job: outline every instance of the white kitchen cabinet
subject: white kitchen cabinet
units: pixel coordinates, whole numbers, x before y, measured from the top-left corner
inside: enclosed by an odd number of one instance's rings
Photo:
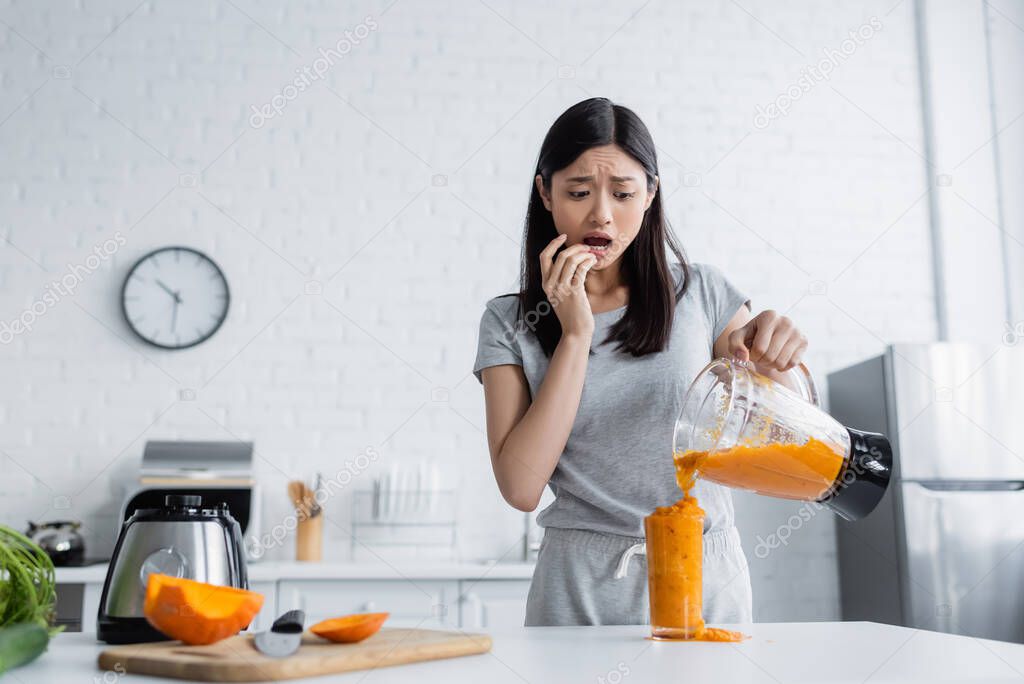
[[[337,562],[317,563],[267,562],[249,564],[250,588],[266,597],[263,607],[250,626],[252,632],[268,629],[273,620],[285,610],[301,606],[307,613],[307,623],[354,612],[388,611],[392,614],[388,626],[419,626],[425,628],[451,628],[517,627],[523,625],[526,597],[534,566],[527,564],[448,563],[444,564],[415,563],[395,564]],[[61,588],[58,615],[69,631],[95,632],[97,612],[106,569],[102,564],[84,567],[57,567],[56,579]]]
[[[389,612],[388,627],[450,628],[458,626],[458,582],[431,580],[283,580],[278,583],[277,613],[293,609],[305,610],[307,626],[328,618],[354,613],[377,612]]]
[[[512,627],[523,627],[525,620],[526,600],[530,585],[530,580],[473,580],[460,582],[460,628],[465,629],[490,629]]]

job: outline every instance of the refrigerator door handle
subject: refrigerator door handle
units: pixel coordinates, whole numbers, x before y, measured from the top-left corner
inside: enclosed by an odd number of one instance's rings
[[[945,480],[903,480],[903,482],[916,484],[921,487],[932,491],[953,492],[1017,491],[1024,490],[1024,481],[1016,480],[997,480],[989,481],[973,480],[967,481]]]

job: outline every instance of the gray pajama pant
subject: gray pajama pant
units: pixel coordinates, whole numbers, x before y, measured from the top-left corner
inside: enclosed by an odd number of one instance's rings
[[[645,555],[636,555],[629,564],[629,574],[619,580],[614,577],[624,553],[645,539],[574,529],[547,527],[545,531],[527,600],[526,626],[648,624],[650,620],[647,585],[647,565]],[[708,625],[752,623],[752,595],[748,568],[736,527],[728,527],[706,531],[703,536],[703,617]]]

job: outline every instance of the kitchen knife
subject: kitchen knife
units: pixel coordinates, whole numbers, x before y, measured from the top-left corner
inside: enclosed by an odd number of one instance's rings
[[[268,656],[278,658],[288,656],[298,649],[304,629],[305,614],[303,610],[292,610],[283,614],[274,622],[269,630],[255,634],[254,645],[259,651]]]

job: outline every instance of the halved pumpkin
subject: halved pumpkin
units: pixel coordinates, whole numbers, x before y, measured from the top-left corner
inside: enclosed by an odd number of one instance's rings
[[[387,612],[375,613],[354,614],[322,621],[312,626],[309,631],[332,642],[351,643],[362,641],[377,632],[389,616]]]
[[[148,622],[165,635],[191,645],[211,644],[237,633],[248,626],[263,605],[264,597],[258,593],[236,588],[210,584],[159,574],[151,574],[148,580],[143,612]]]

